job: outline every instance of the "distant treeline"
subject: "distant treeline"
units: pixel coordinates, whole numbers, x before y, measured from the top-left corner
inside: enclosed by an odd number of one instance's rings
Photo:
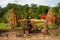
[[[41,15],[46,14],[47,14],[48,11],[50,7],[48,6],[41,5],[37,6],[37,4],[32,4],[29,6],[28,4],[24,5],[13,4],[9,3],[6,7],[2,8],[1,6],[0,9],[0,22],[7,22],[7,17],[5,17],[9,14],[9,10],[12,8],[14,8],[18,19],[21,20],[19,19],[24,19],[25,18],[26,20],[28,15],[32,17],[30,18],[39,18]],[[60,7],[60,3],[57,3],[59,4],[55,7],[54,8],[53,6],[54,10],[55,13],[57,14],[55,15],[60,14],[59,11]]]

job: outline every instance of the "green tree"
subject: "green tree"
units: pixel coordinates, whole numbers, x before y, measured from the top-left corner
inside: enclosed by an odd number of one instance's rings
[[[5,17],[4,16],[5,12],[3,8],[1,6],[0,8],[0,22],[2,22],[6,23],[7,21]]]
[[[22,9],[23,13],[23,17],[26,18],[27,18],[28,14],[29,7],[27,3],[26,5],[23,6],[23,11]]]
[[[37,12],[37,16],[40,17],[42,15],[47,13],[49,9],[49,7],[47,6],[40,5],[38,8]]]
[[[58,12],[57,11],[58,16],[57,14],[59,21],[60,19],[60,1],[57,6]]]
[[[36,4],[31,4],[30,7],[29,12],[30,10],[31,18],[37,18],[37,14],[36,16],[37,12],[37,8],[38,8]]]

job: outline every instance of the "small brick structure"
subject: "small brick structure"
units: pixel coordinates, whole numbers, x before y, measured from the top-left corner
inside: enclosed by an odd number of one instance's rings
[[[47,16],[46,20],[49,26],[51,23],[55,23],[56,17],[55,13],[53,8],[50,8],[47,14]]]
[[[11,8],[9,11],[9,17],[8,21],[10,26],[15,27],[17,26],[17,18],[14,8]]]

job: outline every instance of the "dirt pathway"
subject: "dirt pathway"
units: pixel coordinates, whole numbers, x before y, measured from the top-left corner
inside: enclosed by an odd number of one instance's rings
[[[17,37],[14,35],[13,35],[6,37],[0,37],[0,40],[60,40],[60,36],[51,36],[39,34],[35,35],[36,34],[29,36],[27,36],[25,35],[21,37]]]

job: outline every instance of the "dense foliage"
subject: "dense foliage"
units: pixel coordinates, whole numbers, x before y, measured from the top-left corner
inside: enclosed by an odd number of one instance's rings
[[[24,5],[13,4],[9,3],[6,7],[2,8],[1,6],[0,9],[0,22],[5,22],[6,24],[7,20],[7,17],[5,16],[7,16],[9,12],[8,11],[12,8],[14,8],[18,19],[20,20],[21,19],[25,19],[23,18],[27,19],[28,15],[32,18],[38,18],[42,15],[47,13],[50,7],[49,6],[45,6],[41,5],[37,6],[36,4],[32,4],[29,6],[28,4]],[[60,3],[57,3],[59,4],[55,7],[53,8],[56,10],[54,10],[56,14],[60,14],[59,11],[60,7]]]

